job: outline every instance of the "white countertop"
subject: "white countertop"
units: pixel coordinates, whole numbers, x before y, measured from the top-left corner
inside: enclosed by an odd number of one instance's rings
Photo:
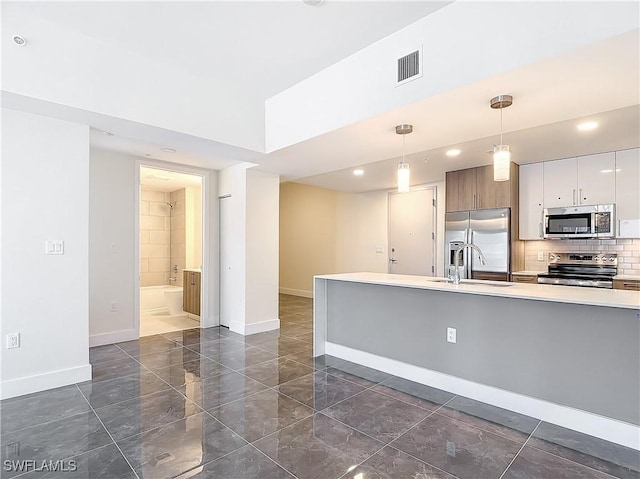
[[[541,273],[544,273],[544,271],[539,271],[526,270],[522,271],[517,271],[512,273],[512,275],[532,276],[536,276]]]
[[[602,289],[555,285],[533,284],[470,280],[465,280],[459,285],[437,281],[445,278],[364,272],[314,276],[314,278],[340,281],[434,290],[502,297],[599,306],[622,308],[640,309],[640,294],[635,291]]]
[[[201,269],[197,268],[191,268],[189,269],[184,269],[181,271],[196,272],[201,273]]]

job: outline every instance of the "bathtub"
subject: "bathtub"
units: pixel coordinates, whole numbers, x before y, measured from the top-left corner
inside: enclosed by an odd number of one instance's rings
[[[179,286],[164,285],[160,286],[154,286],[140,287],[140,311],[154,311],[167,309],[167,304],[165,300],[165,292],[167,291],[182,292],[183,288]]]

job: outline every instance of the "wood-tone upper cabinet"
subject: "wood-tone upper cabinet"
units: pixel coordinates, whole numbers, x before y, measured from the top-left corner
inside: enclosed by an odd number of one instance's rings
[[[199,316],[200,316],[200,300],[201,292],[200,294],[201,282],[201,273],[193,271],[183,271],[183,311]]]
[[[446,211],[448,212],[509,207],[515,202],[513,185],[517,185],[518,167],[515,163],[511,163],[511,180],[502,182],[493,181],[493,165],[446,172]]]
[[[617,228],[616,233],[618,238],[640,238],[640,201],[638,191],[640,183],[640,148],[633,149],[616,152],[615,165],[616,188],[615,201],[616,206]]]
[[[615,156],[612,152],[575,158],[544,162],[543,174],[544,178],[544,208],[584,205],[609,204],[614,203],[615,199]]]
[[[522,240],[537,240],[543,238],[543,163],[534,163],[520,166],[519,205],[519,238]]]
[[[477,196],[476,205],[476,209],[485,209],[510,207],[512,203],[511,194],[511,180],[498,182],[493,180],[493,166],[490,165],[476,168],[476,192]],[[515,164],[511,163],[511,178],[515,177],[514,172]]]
[[[471,210],[475,209],[476,203],[476,168],[446,172],[446,212]]]

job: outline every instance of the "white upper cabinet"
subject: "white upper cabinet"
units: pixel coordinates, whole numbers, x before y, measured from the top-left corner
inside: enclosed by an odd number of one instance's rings
[[[534,240],[543,238],[542,213],[543,215],[543,162],[534,164],[520,165],[519,172],[519,238],[522,240]]]
[[[577,165],[577,204],[582,205],[587,205],[610,204],[615,203],[615,152],[591,155],[578,158]]]
[[[544,203],[544,208],[572,206],[576,204],[577,182],[577,158],[570,158],[568,159],[544,162],[543,165],[544,191],[543,195]]]
[[[554,161],[544,162],[544,208],[582,205],[610,204],[615,202],[615,152],[605,153]]]
[[[640,150],[639,148],[615,152],[615,171],[616,191],[615,198],[617,222],[618,222],[616,234],[621,238],[636,238],[640,237],[640,197],[639,193],[640,185]]]

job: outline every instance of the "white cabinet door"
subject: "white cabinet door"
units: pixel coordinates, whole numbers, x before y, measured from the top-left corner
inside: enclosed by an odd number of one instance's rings
[[[534,240],[543,238],[542,218],[543,210],[543,163],[521,165],[519,168],[519,239],[524,240]]]
[[[572,206],[576,204],[577,186],[577,158],[570,158],[568,159],[544,162],[543,172],[544,184],[544,208]]]
[[[615,152],[591,155],[578,158],[577,165],[578,190],[577,195],[579,205],[587,205],[610,204],[615,203]]]
[[[616,207],[616,214],[618,222],[616,235],[621,238],[636,238],[640,237],[640,197],[639,193],[640,183],[640,148],[633,149],[615,152],[615,167],[616,189],[615,199]]]

